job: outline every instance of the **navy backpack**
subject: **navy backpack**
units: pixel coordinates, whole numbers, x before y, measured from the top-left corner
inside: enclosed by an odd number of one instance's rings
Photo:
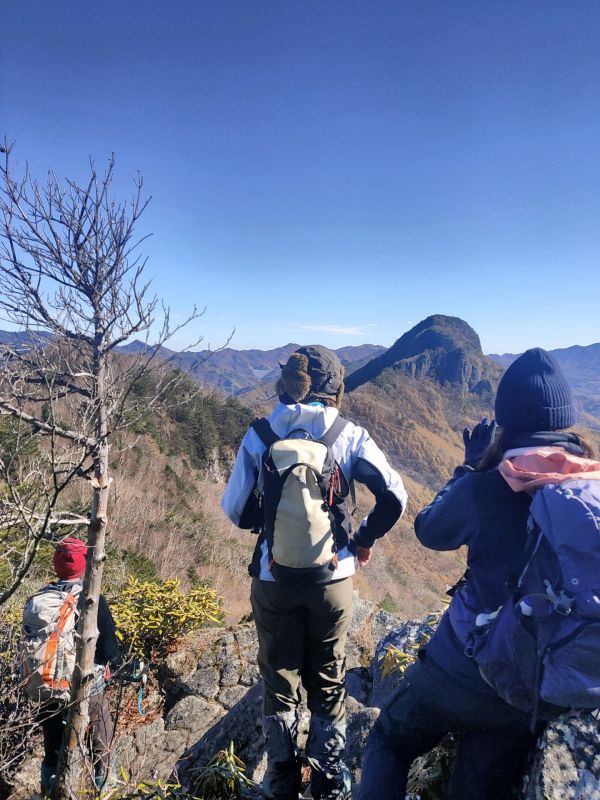
[[[530,508],[527,562],[515,589],[495,614],[479,614],[467,648],[467,653],[475,658],[483,677],[506,702],[533,714],[534,725],[540,709],[540,702],[563,708],[594,709],[600,707],[600,480],[567,480],[562,483],[546,485],[536,490]]]

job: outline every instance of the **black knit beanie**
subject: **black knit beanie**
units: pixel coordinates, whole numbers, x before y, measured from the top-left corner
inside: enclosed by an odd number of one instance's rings
[[[570,387],[557,362],[551,354],[540,348],[528,349],[508,367],[499,384],[495,404],[495,415],[497,423],[504,429],[516,432],[551,431],[567,428],[575,424],[576,410]]]

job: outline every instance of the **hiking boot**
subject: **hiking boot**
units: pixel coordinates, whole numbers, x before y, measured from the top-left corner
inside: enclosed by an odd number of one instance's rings
[[[94,784],[98,793],[101,793],[105,788],[108,789],[107,783],[108,779],[108,770],[101,765],[97,764],[94,770]]]

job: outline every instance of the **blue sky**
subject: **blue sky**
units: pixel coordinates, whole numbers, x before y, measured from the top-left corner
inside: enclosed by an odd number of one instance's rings
[[[49,168],[69,177],[83,176],[89,154],[100,164],[114,151],[117,157],[116,194],[127,196],[138,169],[153,200],[140,224],[140,233],[154,233],[144,245],[156,291],[180,318],[196,303],[207,308],[205,316],[172,343],[179,348],[200,334],[215,348],[236,328],[231,346],[268,348],[291,341],[319,341],[334,347],[368,341],[387,345],[432,312],[460,316],[478,330],[485,352],[519,351],[534,345],[552,348],[599,341],[600,228],[600,4],[595,0],[470,0],[274,1],[107,0],[97,3],[20,0],[2,7],[3,44],[0,53],[0,130],[16,143],[15,155],[40,176]]]

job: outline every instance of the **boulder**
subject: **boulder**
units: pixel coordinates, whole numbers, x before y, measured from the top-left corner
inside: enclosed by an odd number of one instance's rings
[[[532,757],[532,762],[524,779],[522,794],[522,800],[600,800],[600,738],[598,712],[566,715],[552,723],[545,730]]]

